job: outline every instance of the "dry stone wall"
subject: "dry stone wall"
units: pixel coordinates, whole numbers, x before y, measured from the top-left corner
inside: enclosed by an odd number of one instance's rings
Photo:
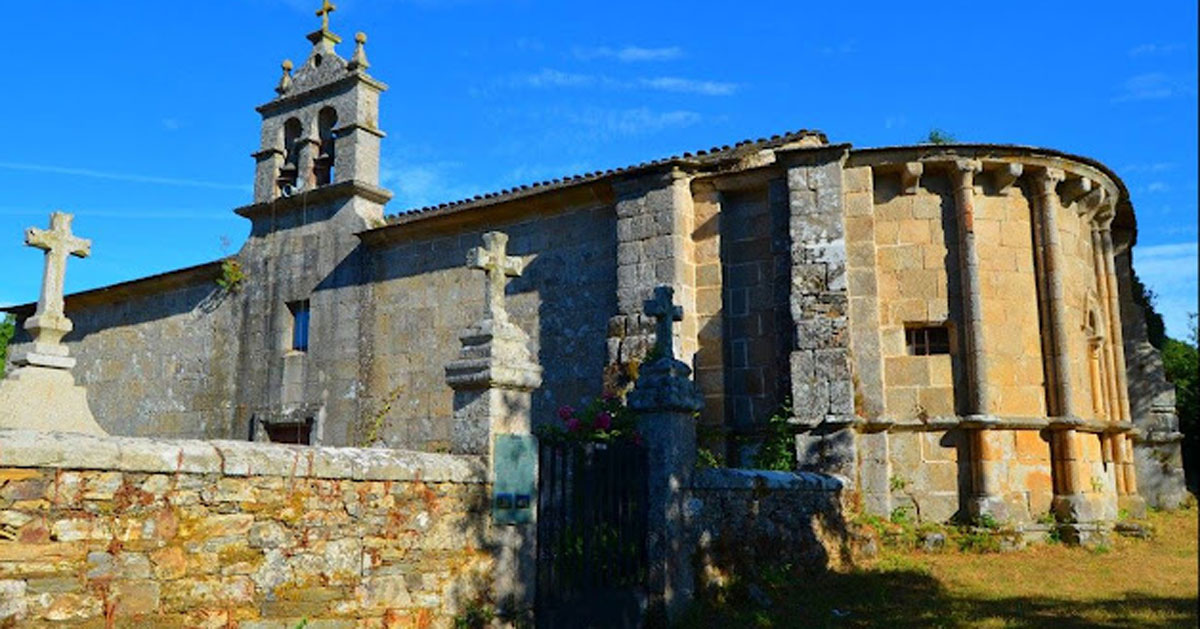
[[[222,441],[169,441],[8,431],[0,433],[0,626],[179,627],[292,628],[305,618],[311,627],[449,626],[464,606],[480,600],[490,585],[492,560],[488,548],[486,471],[478,458],[385,450],[310,448]]]

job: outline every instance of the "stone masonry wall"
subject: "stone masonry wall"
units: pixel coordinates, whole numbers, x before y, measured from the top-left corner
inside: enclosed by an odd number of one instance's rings
[[[590,207],[510,224],[491,223],[484,229],[417,237],[372,251],[371,316],[364,324],[367,346],[371,348],[370,367],[362,389],[364,408],[353,443],[362,444],[373,436],[392,446],[436,451],[449,448],[453,392],[446,382],[444,367],[459,356],[459,333],[481,317],[484,306],[484,274],[466,268],[467,250],[482,245],[482,231],[499,230],[509,235],[508,254],[522,257],[527,264],[522,276],[509,282],[506,303],[512,321],[530,336],[534,361],[546,367],[542,386],[533,395],[533,421],[556,421],[556,408],[601,394],[607,355],[605,340],[609,322],[616,309],[616,248],[615,219],[611,207]]]
[[[488,590],[492,560],[487,550],[488,494],[483,463],[473,458],[384,450],[309,448],[238,442],[171,441],[0,431],[0,626],[171,627],[239,627],[243,629],[291,629],[307,618],[310,627],[446,627],[463,608]]]
[[[702,583],[717,580],[730,573],[758,570],[763,564],[788,561],[804,569],[819,571],[840,565],[846,541],[846,524],[843,518],[843,482],[836,477],[806,472],[793,473],[737,469],[709,469],[697,473],[685,502],[687,519],[698,555],[697,564],[703,571],[697,576]]]
[[[83,307],[73,307],[69,298],[66,309],[76,328],[63,339],[78,362],[72,372],[78,383],[88,387],[88,404],[103,429],[114,435],[220,439],[246,434],[233,428],[234,373],[237,355],[237,298],[220,289],[211,279],[160,293]],[[28,342],[28,336],[18,321],[17,343]]]

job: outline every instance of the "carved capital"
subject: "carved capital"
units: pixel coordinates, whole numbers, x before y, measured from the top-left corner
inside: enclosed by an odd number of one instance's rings
[[[1062,169],[1052,168],[1043,168],[1036,173],[1035,178],[1036,189],[1040,196],[1045,196],[1054,194],[1059,183],[1065,179],[1065,174]]]
[[[979,160],[960,158],[952,160],[949,164],[951,174],[954,179],[954,184],[956,189],[970,188],[974,188],[974,175],[982,171],[982,164]]]
[[[1022,164],[1013,162],[1001,162],[995,164],[991,170],[991,174],[996,190],[996,194],[1003,194],[1023,174],[1024,168]]]
[[[1096,188],[1100,188],[1091,179],[1084,177],[1073,177],[1066,180],[1059,188],[1061,198],[1063,205],[1069,205],[1079,200],[1092,192]]]

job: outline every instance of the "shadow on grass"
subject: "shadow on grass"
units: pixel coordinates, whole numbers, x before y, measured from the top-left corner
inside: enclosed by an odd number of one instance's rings
[[[1002,627],[1006,628],[1049,627],[1069,629],[1135,627],[1152,629],[1197,626],[1196,600],[1130,592],[1118,599],[1083,601],[1045,597],[972,598],[950,593],[937,579],[918,569],[830,573],[814,576],[787,574],[767,568],[756,585],[738,581],[721,590],[708,591],[679,624],[685,627],[853,628],[862,627],[915,628]]]

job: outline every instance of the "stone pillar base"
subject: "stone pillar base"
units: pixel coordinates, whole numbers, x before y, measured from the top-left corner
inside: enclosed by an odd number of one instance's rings
[[[1146,517],[1147,505],[1146,501],[1142,496],[1135,494],[1130,495],[1118,496],[1117,503],[1118,511],[1126,514],[1130,517],[1139,518]]]
[[[1009,521],[1012,515],[1007,504],[1001,497],[992,495],[986,496],[974,496],[970,498],[968,505],[970,515],[977,521],[985,517],[989,517],[997,523],[1001,523]]]
[[[85,387],[77,386],[71,373],[67,370],[35,366],[24,366],[15,370],[4,380],[0,382],[0,429],[31,429],[47,432],[62,432],[107,435],[106,431],[96,422],[88,406]]]

